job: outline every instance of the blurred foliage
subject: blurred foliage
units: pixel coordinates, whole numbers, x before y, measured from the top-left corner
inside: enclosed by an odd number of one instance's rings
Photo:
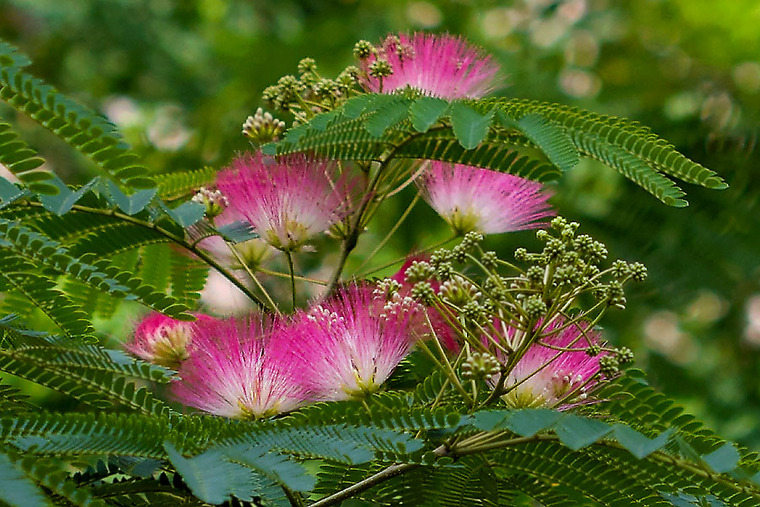
[[[689,187],[690,209],[669,209],[607,168],[588,162],[576,168],[559,182],[554,202],[563,215],[581,221],[586,231],[608,243],[614,255],[643,262],[650,268],[651,280],[629,299],[629,310],[608,317],[605,326],[610,340],[632,347],[654,382],[727,437],[760,449],[760,277],[760,208],[758,129],[760,117],[760,11],[755,0],[737,0],[717,6],[706,0],[650,0],[615,2],[604,0],[427,1],[214,0],[6,0],[0,4],[0,35],[17,45],[35,61],[30,71],[111,118],[156,172],[225,165],[235,153],[248,147],[240,132],[242,121],[260,105],[260,91],[283,75],[294,72],[300,57],[313,56],[326,76],[352,63],[351,47],[357,39],[377,40],[388,32],[427,30],[459,32],[497,56],[505,71],[504,95],[563,102],[610,114],[624,115],[648,125],[689,157],[720,173],[732,187],[720,193]],[[397,235],[375,261],[383,263],[447,237],[443,223],[433,231],[434,213],[421,205],[413,213],[405,236]],[[69,184],[87,180],[95,170],[31,123],[24,138],[57,164],[54,168]],[[382,239],[412,198],[408,191],[389,202],[362,243],[366,254]],[[510,236],[490,239],[493,247],[507,252],[518,241]]]

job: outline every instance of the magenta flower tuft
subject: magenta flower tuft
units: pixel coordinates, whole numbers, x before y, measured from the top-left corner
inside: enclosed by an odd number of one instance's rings
[[[283,339],[283,328],[279,322],[265,321],[259,316],[255,315],[244,319],[228,319],[200,329],[195,338],[196,349],[190,358],[184,362],[179,371],[181,379],[173,384],[173,393],[179,402],[212,414],[234,418],[262,418],[293,410],[302,405],[306,399],[306,393],[297,380],[300,373],[299,367],[285,347],[280,347],[276,344]]]
[[[177,320],[157,312],[153,312],[147,316],[136,326],[131,340],[125,344],[125,349],[132,354],[144,360],[173,369],[177,369],[183,361],[189,357],[192,351],[194,336],[201,327],[216,320],[209,316],[201,314],[194,314],[197,320],[193,322]]]
[[[298,315],[291,331],[290,347],[302,364],[301,380],[313,399],[326,401],[359,398],[378,389],[388,378],[402,359],[409,353],[415,342],[415,337],[409,328],[410,314],[418,310],[417,304],[407,298],[387,303],[373,296],[372,287],[351,286],[341,290],[329,300]]]
[[[546,200],[552,195],[539,183],[509,174],[464,165],[433,161],[428,169],[417,178],[416,183],[424,199],[442,216],[457,233],[464,234],[473,231],[485,234],[493,234],[535,228],[546,227],[546,223],[539,220],[555,215]]]
[[[425,94],[450,100],[464,98],[480,98],[492,90],[499,67],[495,61],[476,47],[471,45],[462,38],[447,34],[440,35],[420,33],[411,36],[403,34],[398,36],[388,36],[378,49],[378,54],[371,55],[362,61],[365,76],[362,84],[368,91],[376,93],[390,93],[410,87],[418,90]],[[371,65],[379,58],[386,60],[392,73],[384,77],[372,76]]]
[[[509,391],[502,397],[508,405],[519,408],[532,407],[548,407],[565,406],[585,399],[589,391],[597,385],[600,368],[599,358],[607,354],[603,353],[592,357],[584,349],[592,345],[602,345],[600,333],[589,329],[583,325],[571,325],[561,330],[565,323],[564,319],[557,319],[542,332],[549,335],[541,340],[553,347],[579,349],[571,351],[561,351],[536,343],[531,345],[509,374],[503,387]],[[492,380],[494,384],[498,378]]]
[[[227,198],[231,206],[237,209],[263,239],[276,248],[284,251],[296,249],[311,238],[343,219],[352,211],[352,184],[343,176],[338,176],[338,166],[334,162],[309,158],[302,155],[283,156],[278,159],[264,156],[258,151],[255,155],[245,155],[234,160],[231,168],[220,173],[217,182],[218,187]]]

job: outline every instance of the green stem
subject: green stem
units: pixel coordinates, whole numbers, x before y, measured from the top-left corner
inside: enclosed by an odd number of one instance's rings
[[[296,294],[295,281],[294,266],[292,256],[292,251],[288,250],[285,252],[288,261],[288,265],[290,277],[291,285],[292,305],[294,311],[296,307]]]
[[[270,310],[277,314],[281,313],[271,297],[255,275],[255,274],[241,256],[233,244],[226,242],[227,245],[237,260],[264,296],[270,306]]]
[[[397,222],[384,238],[362,263],[357,269],[357,271],[361,270],[385,245],[395,233],[408,216],[420,198],[419,194],[416,194],[412,201]]]

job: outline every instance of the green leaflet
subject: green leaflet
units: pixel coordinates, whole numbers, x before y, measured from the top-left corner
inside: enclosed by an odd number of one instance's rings
[[[312,121],[289,131],[280,143],[268,147],[268,153],[314,152],[332,158],[359,160],[381,160],[389,154],[397,158],[429,159],[473,165],[545,181],[576,165],[581,155],[596,159],[616,169],[667,205],[679,207],[685,206],[684,193],[667,175],[714,189],[726,188],[725,182],[713,172],[689,160],[664,141],[634,122],[555,104],[524,100],[489,99],[447,102],[429,97],[409,98],[399,95],[366,94],[350,99],[341,108],[315,116]],[[527,168],[527,163],[512,165],[518,158],[507,159],[515,151],[525,156],[533,167]],[[545,159],[549,161],[554,172],[543,167]]]
[[[457,139],[465,150],[471,150],[477,147],[485,138],[489,131],[490,124],[494,116],[495,111],[491,111],[483,115],[468,105],[460,102],[456,102],[451,105],[450,121],[453,131]]]
[[[181,172],[180,171],[163,174],[152,175],[158,187],[158,196],[162,199],[172,200],[188,196],[198,191],[198,189],[213,183],[216,177],[217,169],[210,167],[205,167],[197,170]]]
[[[5,240],[13,249],[15,254],[36,265],[49,267],[60,273],[65,274],[89,286],[119,298],[134,299],[158,311],[162,311],[178,318],[189,318],[185,312],[189,309],[177,301],[152,287],[144,284],[130,273],[114,266],[106,259],[98,260],[96,254],[86,253],[78,259],[72,256],[69,251],[57,242],[24,226],[0,219],[0,233],[4,236]]]
[[[16,176],[34,192],[43,194],[56,192],[46,181],[54,177],[52,172],[38,169],[45,161],[37,153],[26,145],[12,129],[11,125],[0,121],[0,162],[4,165]]]
[[[43,125],[125,185],[135,188],[150,188],[155,186],[153,180],[147,176],[147,169],[139,164],[136,156],[116,131],[114,126],[103,117],[78,104],[39,79],[33,77],[22,70],[18,64],[26,63],[24,59],[14,58],[14,49],[4,42],[0,48],[0,88],[0,99]]]
[[[95,332],[85,313],[78,309],[71,299],[55,287],[55,282],[49,278],[35,274],[36,266],[23,257],[5,249],[0,249],[0,280],[10,286],[17,297],[23,297],[39,309],[62,331],[69,337],[86,337]],[[5,300],[3,304],[7,307],[14,300]]]
[[[99,408],[110,407],[115,404],[135,411],[160,415],[170,411],[166,405],[159,401],[144,387],[137,388],[133,379],[167,382],[169,378],[169,370],[126,356],[122,353],[91,345],[78,345],[36,335],[28,336],[6,326],[0,329],[3,334],[3,346],[0,350],[0,370],[56,390]]]
[[[29,479],[15,464],[6,454],[0,452],[0,502],[11,507],[42,507],[50,505],[42,490]]]

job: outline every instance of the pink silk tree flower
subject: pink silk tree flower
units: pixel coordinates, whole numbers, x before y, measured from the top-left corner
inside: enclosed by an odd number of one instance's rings
[[[472,231],[484,234],[492,234],[544,227],[549,224],[540,221],[554,215],[547,201],[551,194],[539,183],[509,174],[465,165],[433,161],[430,165],[415,181],[422,196],[456,232],[463,235]]]
[[[230,319],[218,321],[212,325],[203,327],[195,336],[195,351],[179,370],[180,379],[173,384],[172,391],[177,400],[184,404],[212,414],[233,418],[263,418],[290,411],[299,407],[306,401],[306,391],[299,385],[300,367],[286,348],[279,347],[275,344],[284,338],[282,324],[254,315],[243,319]]]
[[[351,213],[353,200],[352,189],[354,184],[345,177],[338,175],[338,167],[335,162],[311,158],[301,155],[282,156],[277,159],[265,156],[258,152],[254,155],[244,155],[234,160],[231,167],[220,173],[217,180],[217,185],[229,202],[253,227],[263,240],[279,250],[288,251],[295,250],[316,235],[325,231]]]
[[[361,61],[365,76],[362,84],[368,91],[376,93],[390,93],[410,87],[418,90],[424,94],[450,100],[466,98],[480,98],[493,89],[499,68],[498,64],[481,50],[459,37],[447,34],[442,35],[419,33],[411,35],[388,36],[382,43],[376,54],[372,54]],[[386,61],[391,73],[380,78],[372,67],[378,58]]]
[[[350,286],[339,290],[337,294],[321,304],[297,315],[291,330],[289,347],[300,360],[302,369],[299,377],[314,400],[329,401],[363,397],[367,393],[375,392],[388,378],[402,359],[409,353],[416,340],[409,327],[410,313],[418,309],[412,300],[386,303],[374,297],[371,286]],[[412,303],[413,307],[407,307],[404,303]]]
[[[214,321],[213,317],[201,314],[193,314],[198,319],[193,322],[177,320],[157,312],[152,312],[137,325],[130,341],[125,344],[125,349],[132,354],[146,361],[173,369],[177,369],[183,361],[190,356],[193,346],[193,339],[199,328]]]
[[[598,384],[600,368],[599,358],[607,354],[603,352],[592,357],[584,350],[591,346],[599,346],[603,344],[600,333],[590,329],[584,324],[575,324],[565,327],[565,319],[557,318],[541,332],[548,335],[540,340],[551,347],[544,346],[539,343],[532,344],[509,373],[504,384],[507,393],[501,397],[509,405],[517,408],[536,407],[565,407],[584,400],[592,389]],[[498,380],[498,376],[490,381],[495,384]],[[553,347],[577,350],[558,350]]]

